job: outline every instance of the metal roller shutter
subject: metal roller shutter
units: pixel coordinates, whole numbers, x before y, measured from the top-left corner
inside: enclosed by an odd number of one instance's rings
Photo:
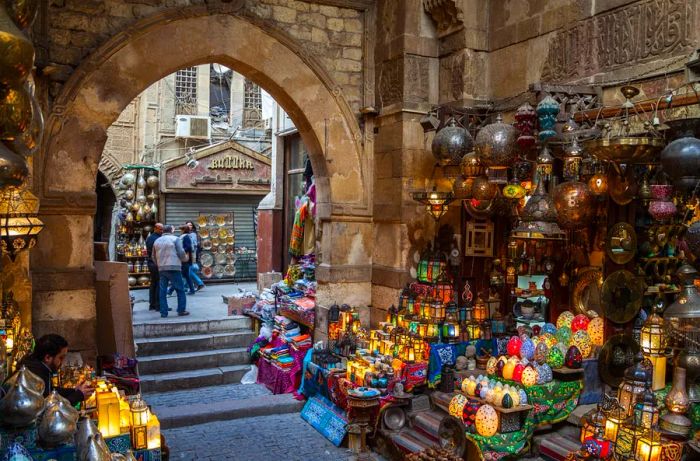
[[[176,234],[179,226],[190,220],[196,223],[199,214],[217,214],[233,212],[234,216],[235,244],[236,248],[243,247],[256,250],[256,210],[263,196],[238,196],[193,194],[189,195],[177,194],[169,194],[165,201],[165,224],[176,226]],[[236,262],[236,273],[232,281],[257,280],[257,258],[252,258],[248,260],[239,257]]]

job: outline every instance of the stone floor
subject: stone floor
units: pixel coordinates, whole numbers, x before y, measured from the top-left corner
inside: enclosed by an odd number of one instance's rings
[[[177,299],[175,295],[168,297],[168,304],[173,310],[167,318],[161,318],[159,312],[148,310],[148,303],[149,289],[132,290],[131,294],[134,298],[133,323],[138,324],[156,322],[188,322],[200,320],[216,320],[228,317],[227,307],[223,302],[222,296],[230,296],[241,291],[257,291],[256,282],[241,282],[243,283],[209,284],[202,290],[193,295],[187,295],[187,310],[192,314],[183,318],[176,315]]]
[[[352,459],[351,454],[347,449],[336,447],[302,419],[298,413],[291,414],[264,416],[204,424],[173,429],[163,431],[168,442],[171,460],[204,461],[221,461],[225,460],[246,461],[268,461],[272,459],[279,459],[287,461],[338,461]]]
[[[159,408],[172,407],[211,402],[213,403],[231,400],[239,400],[255,398],[262,399],[273,394],[263,385],[257,384],[230,384],[226,385],[205,387],[194,389],[166,392],[144,394],[145,399],[157,412]]]

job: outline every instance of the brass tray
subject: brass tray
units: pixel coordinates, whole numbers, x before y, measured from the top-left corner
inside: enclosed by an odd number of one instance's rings
[[[643,296],[645,291],[645,285],[642,281],[629,271],[625,270],[619,270],[609,275],[604,281],[602,291],[601,300],[605,317],[615,323],[622,324],[626,323],[634,319],[638,313],[642,305]]]
[[[648,164],[653,162],[665,145],[664,140],[660,138],[646,137],[631,137],[600,138],[582,142],[587,151],[601,160],[613,162],[621,164]]]
[[[601,269],[594,267],[580,270],[573,289],[572,298],[572,304],[577,314],[583,314],[587,315],[588,311],[592,310],[602,316],[603,314],[602,301],[601,297],[602,295],[603,277]]]

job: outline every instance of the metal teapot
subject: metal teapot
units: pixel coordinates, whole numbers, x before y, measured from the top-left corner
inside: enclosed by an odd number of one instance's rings
[[[53,391],[46,401],[45,409],[38,427],[38,437],[45,445],[52,446],[70,442],[76,430],[79,413],[75,408],[71,407],[67,400]]]
[[[88,438],[86,447],[82,450],[78,449],[78,461],[112,461],[112,457],[101,433],[97,433],[92,435]]]

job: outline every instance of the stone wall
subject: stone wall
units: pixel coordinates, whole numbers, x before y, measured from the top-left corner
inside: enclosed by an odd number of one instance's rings
[[[362,107],[365,22],[364,13],[356,9],[292,0],[247,0],[241,14],[255,19],[267,26],[283,31],[303,45],[305,50],[320,61],[334,80],[341,88],[355,113]],[[49,0],[45,24],[38,20],[35,27],[40,49],[38,66],[52,65],[50,77],[50,95],[55,98],[59,93],[63,84],[83,60],[111,37],[135,22],[165,9],[207,4],[216,5],[219,1],[189,0]],[[173,43],[173,53],[177,52],[178,45]]]

